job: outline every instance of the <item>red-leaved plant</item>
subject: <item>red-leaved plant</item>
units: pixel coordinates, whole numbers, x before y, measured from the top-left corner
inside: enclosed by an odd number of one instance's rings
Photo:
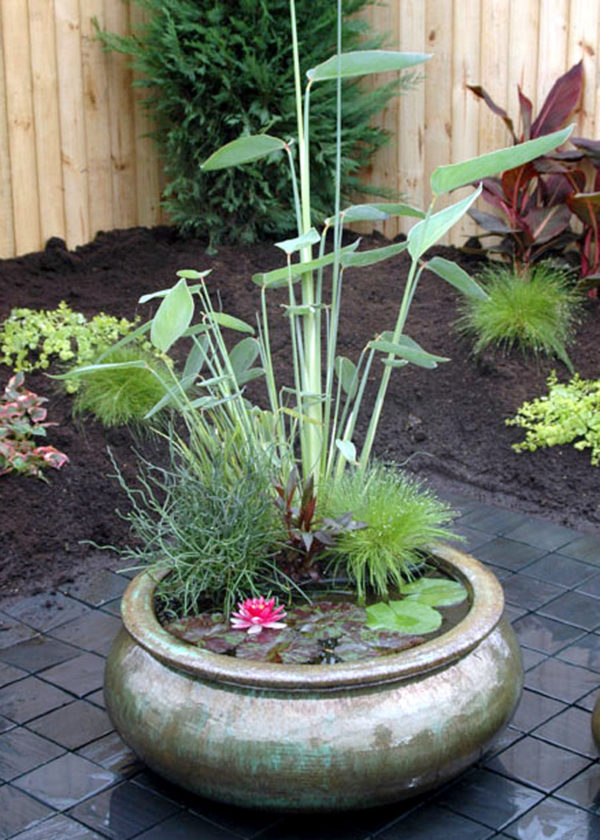
[[[47,411],[42,406],[46,399],[25,388],[23,372],[19,372],[10,379],[0,400],[0,475],[12,472],[43,478],[42,468],[49,467],[60,469],[68,460],[67,456],[52,446],[35,446],[33,438],[46,435],[46,427],[58,424],[46,421]]]
[[[500,176],[483,180],[482,196],[488,203],[501,212],[500,216],[475,209],[468,210],[471,217],[491,235],[501,237],[500,243],[485,249],[509,255],[519,266],[527,265],[552,251],[561,251],[574,241],[581,253],[581,276],[589,286],[597,285],[600,259],[599,237],[600,203],[600,142],[577,138],[570,138],[576,149],[555,151],[516,168],[505,171]],[[518,87],[522,132],[517,136],[513,122],[504,109],[498,106],[481,86],[468,86],[478,97],[482,98],[494,113],[501,117],[511,134],[515,145],[555,131],[565,123],[579,102],[583,81],[583,64],[581,60],[554,83],[536,118],[532,118],[533,104]],[[570,227],[574,214],[583,224],[583,233],[577,233]]]

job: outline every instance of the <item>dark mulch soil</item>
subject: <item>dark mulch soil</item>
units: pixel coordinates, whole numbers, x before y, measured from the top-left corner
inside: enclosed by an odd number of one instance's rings
[[[537,363],[518,357],[490,357],[477,366],[469,355],[469,347],[452,329],[458,294],[440,279],[425,275],[409,316],[407,332],[427,349],[452,358],[433,372],[410,366],[394,374],[378,436],[377,455],[401,462],[440,489],[458,491],[475,498],[541,516],[594,533],[600,533],[599,471],[589,464],[589,455],[566,446],[529,454],[515,454],[510,447],[523,433],[504,424],[524,400],[543,393],[547,375],[554,366],[564,378],[567,373],[559,363]],[[126,524],[115,515],[115,508],[124,507],[124,496],[112,478],[108,446],[127,476],[134,475],[134,443],[127,429],[106,431],[95,422],[73,422],[70,415],[72,400],[44,375],[32,374],[26,379],[29,388],[49,397],[49,418],[60,424],[49,431],[48,442],[69,454],[70,463],[59,472],[48,471],[48,482],[12,475],[0,477],[0,594],[44,590],[108,562],[89,542],[118,544],[127,538]],[[101,232],[94,242],[69,253],[54,239],[43,252],[0,262],[0,318],[5,318],[13,306],[53,309],[62,300],[91,317],[99,311],[132,318],[137,312],[145,317],[149,308],[136,306],[140,295],[172,285],[178,268],[214,268],[209,281],[220,293],[224,310],[251,321],[258,302],[258,288],[249,280],[252,273],[281,265],[281,254],[269,244],[223,249],[213,256],[207,254],[203,242],[179,236],[170,228]],[[409,261],[403,256],[346,277],[341,352],[353,357],[373,334],[392,328]],[[571,356],[576,369],[583,377],[597,378],[600,316],[596,301],[588,302]],[[276,317],[273,338],[277,365],[287,358],[287,320]],[[0,384],[4,387],[11,370],[0,366]],[[438,250],[448,257],[461,256],[447,248]],[[144,441],[136,446],[146,452],[153,447]]]

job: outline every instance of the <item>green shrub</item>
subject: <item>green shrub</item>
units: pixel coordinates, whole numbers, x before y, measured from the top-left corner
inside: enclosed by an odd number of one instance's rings
[[[290,174],[286,155],[280,155],[269,161],[217,173],[201,173],[200,164],[217,148],[245,134],[271,133],[286,139],[296,135],[293,65],[289,29],[289,0],[135,0],[152,14],[148,24],[133,36],[124,39],[105,32],[98,33],[106,47],[128,54],[148,91],[144,104],[152,113],[157,127],[153,135],[161,150],[168,182],[163,202],[172,221],[182,229],[217,241],[247,241],[285,234],[296,229],[296,219],[288,201]],[[387,133],[371,125],[371,119],[399,89],[398,81],[377,90],[366,90],[353,80],[344,83],[344,114],[342,156],[343,192],[347,197],[359,187],[357,173],[387,139]],[[335,123],[335,85],[316,85],[311,97],[311,162],[314,220],[329,214],[334,206],[335,139],[331,135],[331,125]],[[335,53],[336,4],[301,0],[296,2],[303,72]],[[366,21],[351,17],[374,0],[344,0],[344,49],[372,48],[382,41],[369,33]],[[415,78],[406,76],[406,85]]]
[[[86,372],[78,376],[79,386],[73,407],[73,414],[91,414],[107,427],[126,425],[133,425],[139,428],[143,426],[145,416],[165,395],[171,383],[167,364],[156,355],[144,349],[138,344],[129,344],[103,354],[102,361],[107,365]],[[125,367],[111,368],[110,364],[130,365],[134,363],[143,363],[145,367]]]
[[[45,370],[54,362],[76,366],[88,365],[101,350],[116,342],[133,328],[134,324],[127,320],[100,313],[88,321],[82,313],[72,311],[63,300],[55,310],[34,310],[23,308],[15,308],[0,326],[0,362],[12,367],[16,372],[40,369]],[[71,379],[66,381],[66,390],[72,393],[78,389],[77,380]]]
[[[325,516],[338,517],[351,510],[354,520],[365,523],[367,527],[342,533],[337,539],[335,547],[329,550],[335,572],[345,572],[355,584],[359,602],[364,602],[368,588],[384,600],[388,597],[390,585],[398,587],[411,578],[414,567],[422,564],[421,550],[434,541],[454,536],[445,526],[454,516],[448,505],[438,499],[418,481],[402,473],[397,468],[374,464],[364,473],[360,471],[347,472],[329,488],[323,512]]]
[[[477,355],[490,346],[509,351],[514,348],[536,355],[556,356],[572,371],[566,348],[572,339],[581,299],[579,294],[574,288],[570,271],[547,263],[540,263],[529,268],[523,275],[508,266],[490,265],[478,277],[488,296],[487,299],[465,298],[460,303],[462,314],[456,327],[466,335],[475,339],[473,351]]]
[[[577,450],[591,449],[591,463],[595,466],[600,465],[600,380],[582,380],[577,374],[566,384],[558,382],[556,375],[553,371],[547,381],[548,395],[526,402],[520,407],[516,416],[505,421],[507,425],[517,426],[526,430],[525,441],[512,445],[515,452],[534,451],[540,448],[572,443]]]
[[[228,614],[238,601],[276,589],[279,580],[287,593],[284,582],[275,572],[273,556],[284,532],[274,501],[269,475],[258,457],[244,457],[243,447],[225,446],[210,462],[200,459],[171,431],[171,457],[166,469],[148,463],[142,464],[138,485],[130,489],[118,475],[133,508],[125,517],[130,523],[135,540],[121,552],[126,561],[136,566],[150,564],[152,571],[170,570],[158,588],[158,595],[167,609],[176,606],[178,614],[193,615],[207,599]]]

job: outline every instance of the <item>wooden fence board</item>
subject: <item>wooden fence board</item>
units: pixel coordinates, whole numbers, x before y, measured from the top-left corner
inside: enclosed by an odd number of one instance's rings
[[[132,74],[125,56],[103,53],[94,36],[93,16],[110,31],[125,35],[144,18],[135,0],[0,0],[0,197],[4,210],[0,224],[0,257],[41,248],[49,235],[63,235],[70,247],[91,240],[98,229],[156,224],[163,220],[159,199],[165,178],[154,143],[144,136],[151,126],[150,117],[136,106],[144,92],[131,91]],[[598,0],[389,0],[369,6],[364,12],[376,30],[387,34],[387,47],[434,53],[433,59],[424,66],[425,83],[390,102],[377,121],[392,133],[392,142],[377,154],[364,180],[406,193],[415,203],[426,204],[429,198],[428,181],[432,170],[439,164],[465,159],[508,142],[508,135],[500,120],[464,86],[480,83],[518,124],[518,83],[537,110],[557,77],[583,56],[586,82],[576,131],[581,135],[597,139],[600,134],[600,64],[598,57],[600,17]],[[467,217],[452,232],[451,241],[458,244],[478,229]],[[409,228],[410,222],[394,220],[378,226],[389,238]]]

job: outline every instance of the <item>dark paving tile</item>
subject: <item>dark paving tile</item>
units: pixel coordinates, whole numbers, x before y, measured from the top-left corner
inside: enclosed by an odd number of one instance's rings
[[[600,673],[600,636],[594,633],[590,633],[562,650],[557,654],[557,658],[565,661]]]
[[[598,675],[585,669],[556,659],[550,658],[531,669],[525,676],[525,686],[532,689],[568,703],[573,703],[590,692],[599,684]]]
[[[580,585],[597,574],[597,568],[560,554],[550,554],[533,563],[523,570],[522,574],[540,580],[568,588],[573,588]]]
[[[112,725],[105,711],[82,700],[53,711],[29,723],[28,728],[55,741],[66,748],[73,750],[78,748],[105,735],[113,729]]]
[[[541,800],[544,794],[499,775],[483,769],[478,769],[450,787],[438,800],[438,804],[497,830],[502,828],[519,817]]]
[[[513,628],[521,645],[549,654],[553,654],[585,635],[584,631],[571,625],[532,613],[520,618],[513,624]]]
[[[148,830],[137,836],[135,840],[191,840],[195,838],[203,840],[240,840],[240,836],[223,829],[201,818],[188,813],[182,813],[171,817],[157,826]]]
[[[510,727],[507,727],[495,741],[485,755],[486,760],[491,757],[499,753],[510,746],[518,740],[523,737],[523,732],[517,730]]]
[[[588,579],[577,587],[577,591],[587,594],[596,598],[600,598],[600,574],[596,574],[595,576]]]
[[[536,806],[511,826],[504,830],[508,837],[518,840],[600,840],[600,819],[594,815],[552,798],[548,798]]]
[[[143,765],[131,750],[124,743],[116,732],[112,732],[99,739],[79,749],[78,754],[96,763],[105,768],[128,778],[142,770]]]
[[[99,611],[95,611],[90,615],[70,622],[52,630],[51,635],[64,641],[76,645],[85,650],[105,655],[109,652],[115,637],[121,626],[121,622],[118,618]]]
[[[457,547],[467,553],[471,553],[475,551],[482,545],[490,540],[490,534],[486,532],[469,527],[458,522],[452,526],[452,532],[463,538],[460,542],[457,542]]]
[[[7,663],[33,673],[65,661],[79,655],[80,651],[75,647],[43,635],[37,635],[32,639],[22,642],[0,651],[0,659]]]
[[[86,696],[86,700],[102,708],[105,708],[105,702],[104,698],[103,689],[101,689]]]
[[[497,538],[477,548],[477,557],[480,561],[513,571],[518,571],[541,557],[545,552],[544,550],[511,540],[501,538]]]
[[[0,662],[0,688],[10,683],[14,682],[27,676],[27,672],[19,668]]]
[[[516,711],[510,723],[511,727],[523,732],[529,732],[541,724],[563,711],[567,708],[566,704],[546,696],[524,688],[522,696]]]
[[[584,709],[587,711],[593,711],[596,700],[598,696],[598,691],[595,689],[587,695],[576,702],[576,706]]]
[[[600,815],[600,765],[595,763],[556,791],[554,795],[558,799],[564,800],[572,804],[586,809]]]
[[[531,736],[527,736],[485,763],[487,768],[548,793],[563,784],[590,764],[589,760]]]
[[[6,648],[25,640],[33,638],[37,634],[34,629],[4,613],[0,613],[0,649]]]
[[[539,609],[539,613],[591,631],[600,626],[600,605],[597,598],[578,592],[567,592]]]
[[[497,508],[492,506],[480,505],[460,518],[460,524],[494,535],[499,536],[517,527],[527,520],[526,516],[517,512]]]
[[[515,574],[503,581],[503,587],[507,603],[533,611],[564,593],[564,588],[519,574]]]
[[[128,782],[124,782],[86,800],[71,810],[70,815],[92,828],[115,840],[127,840],[165,820],[180,810],[174,803],[147,790]]]
[[[0,715],[0,733],[5,732],[15,727],[16,723]]]
[[[276,825],[279,826],[283,824],[281,815],[277,813],[236,807],[202,798],[197,798],[196,802],[191,805],[192,812],[216,824],[220,827],[246,838],[262,837],[266,829]],[[366,819],[363,812],[353,812],[354,819],[357,825],[362,826],[367,818],[370,826],[384,826],[394,817],[385,816],[390,810],[383,808],[370,810]],[[393,809],[397,814],[398,806],[394,804]],[[368,833],[362,829],[363,837]],[[303,819],[296,816],[297,820]]]
[[[14,785],[57,810],[65,810],[74,806],[84,799],[119,781],[116,775],[77,755],[68,753],[14,781]]]
[[[72,697],[59,689],[40,680],[35,676],[30,677],[8,685],[0,689],[0,707],[2,714],[18,723],[23,723],[68,703],[72,701]]]
[[[524,669],[526,672],[545,659],[547,655],[538,651],[533,650],[529,648],[521,648]]]
[[[507,604],[504,609],[504,615],[511,624],[513,624],[520,618],[527,614],[527,611],[521,607],[517,607],[509,604]]]
[[[570,707],[552,719],[538,727],[534,730],[533,735],[592,759],[596,759],[598,751],[593,741],[591,730],[591,713],[576,707]]]
[[[514,540],[549,551],[554,551],[571,542],[579,536],[578,532],[560,525],[548,521],[527,518],[513,530],[503,532],[505,537]]]
[[[5,599],[2,606],[3,611],[14,618],[40,631],[44,632],[77,618],[87,615],[91,612],[90,608],[80,602],[60,594],[51,595],[45,594],[34,596],[21,596]]]
[[[83,601],[88,604],[97,607],[120,597],[130,581],[125,577],[106,569],[99,569],[95,572],[86,574],[83,578],[59,587],[61,592]],[[93,558],[89,557],[88,562],[93,565]],[[104,558],[99,558],[100,562],[104,562]]]
[[[99,689],[103,684],[105,662],[104,658],[89,652],[82,654],[78,652],[80,654],[74,658],[39,673],[40,678],[52,683],[80,697]]]
[[[57,745],[23,728],[19,727],[0,735],[0,780],[10,781],[42,764],[46,763],[62,754],[64,750]]]
[[[44,805],[22,792],[9,785],[0,786],[0,840],[4,840],[31,827],[45,818],[51,815],[52,811]],[[49,835],[46,840],[51,840]]]
[[[12,840],[102,840],[102,836],[62,814],[60,814],[38,824],[37,826],[15,836]]]
[[[376,835],[377,840],[398,840],[403,837],[412,840],[447,840],[452,837],[462,840],[486,840],[494,835],[494,831],[461,815],[436,806],[432,805],[415,810],[406,817],[394,823],[387,829]]]
[[[562,548],[561,552],[570,557],[584,561],[593,565],[600,566],[600,538],[592,535],[582,535],[571,542]]]
[[[102,610],[120,618],[121,614],[121,598],[117,598],[102,605]]]

